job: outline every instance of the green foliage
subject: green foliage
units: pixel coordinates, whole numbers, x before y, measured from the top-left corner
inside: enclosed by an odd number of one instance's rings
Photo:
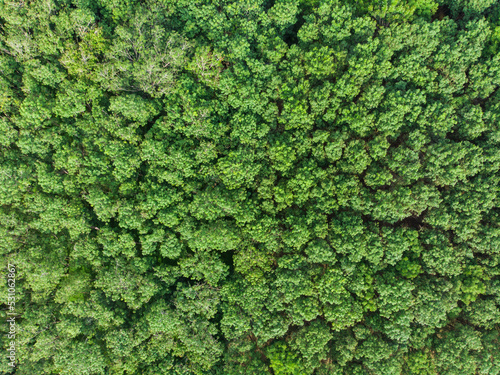
[[[412,18],[412,16],[422,16],[428,19],[435,13],[438,7],[438,2],[431,0],[414,0],[410,1],[390,0],[366,0],[364,1],[353,1],[358,12],[362,14],[367,13],[378,19],[390,22],[407,20]]]
[[[293,354],[290,350],[287,345],[281,342],[277,342],[275,345],[269,346],[266,353],[268,358],[270,361],[270,366],[275,374],[280,375],[298,375],[303,373],[303,365],[299,359],[297,358],[297,354]]]
[[[106,0],[22,1],[0,0],[0,250],[3,270],[16,268],[16,369],[2,360],[1,374],[143,374],[208,375],[279,374],[284,375],[399,374],[500,375],[500,228],[499,224],[500,116],[500,2],[492,0],[252,0],[236,1]],[[3,319],[12,306],[6,281],[0,285]],[[10,346],[9,325],[2,325],[2,349]]]

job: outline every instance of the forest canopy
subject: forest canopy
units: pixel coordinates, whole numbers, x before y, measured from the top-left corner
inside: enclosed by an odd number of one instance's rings
[[[499,375],[500,371],[500,1],[489,0],[0,0],[0,245],[4,282],[0,283],[2,360],[1,374],[131,375],[254,375]],[[15,339],[9,337],[9,318],[15,318]],[[15,346],[15,360],[6,358],[12,341]]]

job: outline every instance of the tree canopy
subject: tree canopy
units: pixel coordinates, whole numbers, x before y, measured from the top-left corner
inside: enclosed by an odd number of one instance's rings
[[[9,265],[16,266],[16,367],[3,358],[0,373],[22,375],[44,374],[301,375],[500,375],[500,43],[500,2],[491,0],[0,0],[0,251],[6,281]],[[8,345],[8,283],[0,283],[2,311],[1,342],[6,354]]]

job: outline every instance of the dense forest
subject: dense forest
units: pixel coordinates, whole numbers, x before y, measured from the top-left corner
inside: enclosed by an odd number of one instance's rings
[[[80,375],[239,375],[499,375],[500,367],[500,0],[0,0],[0,244],[3,278],[0,286],[2,359],[0,373],[22,375],[55,374]]]

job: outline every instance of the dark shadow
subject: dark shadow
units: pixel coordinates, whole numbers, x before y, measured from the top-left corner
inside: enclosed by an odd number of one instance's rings
[[[431,18],[432,21],[438,20],[440,21],[447,16],[450,17],[451,17],[451,13],[449,7],[446,5],[440,5],[437,10],[436,12]]]

